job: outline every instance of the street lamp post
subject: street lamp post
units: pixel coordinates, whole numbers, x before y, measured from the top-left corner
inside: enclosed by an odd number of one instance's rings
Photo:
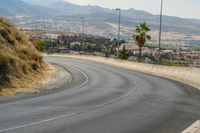
[[[161,54],[160,56],[161,52],[161,38],[162,32],[161,34],[162,30],[162,20],[163,6],[163,0],[161,0],[161,4],[160,15],[160,21],[159,34],[159,45],[158,58],[158,64],[160,64],[161,60]]]
[[[44,20],[43,24],[44,22],[44,38],[45,46],[44,44],[45,53],[47,50],[46,44],[47,42],[47,37],[46,39],[47,35],[47,24]]]
[[[120,31],[121,17],[121,10],[122,9],[118,8],[114,10],[119,11],[119,16],[118,29],[118,47],[117,45],[118,49],[118,53],[119,53],[120,39]]]
[[[82,30],[83,38],[82,37],[83,41],[82,39],[83,44],[83,52],[85,52],[85,43],[84,45],[85,41],[84,43],[85,31],[85,17],[81,17],[82,21],[82,28],[83,32]]]

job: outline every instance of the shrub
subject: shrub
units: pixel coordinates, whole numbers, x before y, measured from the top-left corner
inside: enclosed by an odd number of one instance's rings
[[[127,50],[126,49],[124,45],[123,48],[120,52],[119,50],[119,56],[118,54],[119,59],[127,60],[129,58],[130,54],[131,53]]]

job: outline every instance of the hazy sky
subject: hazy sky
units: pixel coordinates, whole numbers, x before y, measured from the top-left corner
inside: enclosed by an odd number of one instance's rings
[[[160,6],[160,1],[162,0],[65,0],[67,1],[78,4],[85,5],[89,5],[87,4],[94,5],[98,5],[104,7],[111,8],[115,8],[119,7],[124,9],[133,8],[143,10],[150,12],[154,14],[159,14]],[[190,18],[196,18],[200,19],[200,0],[163,0],[164,2],[163,13],[166,15],[183,17]]]

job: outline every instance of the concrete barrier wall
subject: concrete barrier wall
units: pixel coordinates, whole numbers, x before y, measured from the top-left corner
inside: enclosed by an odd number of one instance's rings
[[[126,61],[115,59],[107,58],[96,56],[75,55],[74,55],[55,54],[54,55],[50,55],[50,56],[59,57],[63,57],[79,59],[87,60],[97,62],[114,66],[131,70],[147,73],[164,77],[179,81],[188,84],[197,88],[200,89],[200,69],[196,68],[182,67],[175,67],[167,66],[157,65],[142,63]]]

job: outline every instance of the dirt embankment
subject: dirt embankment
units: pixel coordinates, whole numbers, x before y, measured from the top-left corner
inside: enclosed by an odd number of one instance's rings
[[[1,85],[1,89],[0,96],[12,96],[18,93],[36,93],[41,91],[41,88],[37,86],[40,86],[46,84],[51,80],[52,76],[55,72],[56,71],[54,67],[52,65],[46,64],[45,63],[46,68],[43,70],[39,72],[34,73],[30,73],[26,75],[22,78],[11,77],[12,83],[9,85],[4,86],[2,87]]]
[[[55,71],[53,67],[50,65],[45,63],[41,54],[37,51],[35,47],[30,40],[29,37],[19,30],[6,19],[2,17],[0,17],[0,96],[14,95],[16,93],[20,91],[29,91],[29,89],[22,89],[25,88],[30,88],[34,85],[40,83],[48,82],[49,78],[50,80],[50,75]]]

